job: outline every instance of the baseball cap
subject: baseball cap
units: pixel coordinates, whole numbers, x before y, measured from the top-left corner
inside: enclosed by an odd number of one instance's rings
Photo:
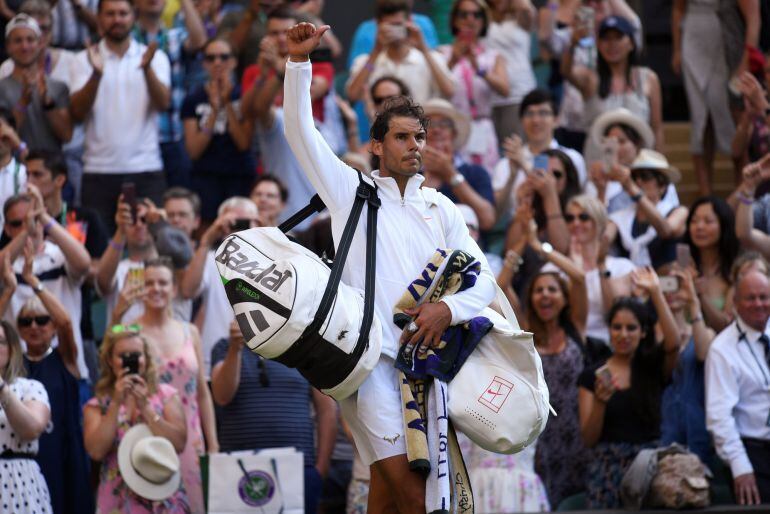
[[[33,31],[38,38],[41,37],[41,30],[36,20],[27,14],[21,13],[13,17],[8,23],[5,28],[5,37],[7,38],[14,29],[21,28],[27,28]]]
[[[600,38],[609,30],[615,30],[634,39],[633,38],[635,31],[634,27],[629,20],[623,17],[622,16],[609,16],[602,21],[598,33]]]

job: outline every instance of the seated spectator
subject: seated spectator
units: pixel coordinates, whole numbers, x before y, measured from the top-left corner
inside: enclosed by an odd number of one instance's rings
[[[263,358],[248,349],[236,321],[232,321],[228,338],[221,339],[212,349],[211,360],[212,364],[211,383],[214,401],[222,408],[219,420],[221,449],[226,452],[292,446],[302,452],[304,457],[304,513],[315,514],[321,493],[322,481],[328,472],[337,430],[336,402],[311,386],[297,371],[277,362]],[[311,400],[315,410],[315,441],[310,406]]]
[[[622,107],[604,113],[597,117],[591,127],[590,138],[587,143],[592,150],[604,154],[605,146],[609,144],[608,139],[615,139],[617,147],[616,158],[618,163],[624,166],[631,166],[642,149],[651,149],[654,145],[654,135],[649,125],[626,109]],[[590,178],[598,196],[605,204],[609,214],[629,206],[633,203],[619,182],[609,179],[608,161],[604,160],[592,162],[590,169]],[[670,183],[662,200],[674,206],[678,206],[680,202],[674,185]]]
[[[664,337],[662,343],[656,340],[656,327],[649,308],[637,298],[619,298],[609,311],[610,343],[614,354],[606,360],[586,367],[578,379],[581,435],[586,446],[593,449],[593,455],[587,470],[587,509],[620,508],[620,483],[625,471],[641,449],[655,446],[660,434],[660,400],[664,384],[669,380],[678,356],[678,336],[677,327],[660,288],[658,277],[650,267],[634,272],[634,285],[651,299]]]
[[[35,459],[39,447],[38,439],[46,429],[50,419],[50,407],[47,393],[43,385],[36,380],[26,378],[22,350],[18,335],[8,322],[0,320],[0,406],[0,442],[4,453],[16,458],[3,458],[3,465],[0,469],[0,481],[4,485],[0,490],[0,499],[3,514],[11,514],[52,513],[49,491],[45,480]]]
[[[182,232],[192,241],[194,232],[199,228],[201,203],[200,197],[192,191],[181,187],[174,187],[167,189],[163,196],[163,207],[169,224]]]
[[[107,313],[107,327],[111,324],[111,320],[117,313],[125,323],[131,323],[142,315],[144,307],[143,303],[139,301],[143,292],[143,274],[144,262],[159,256],[170,257],[177,269],[182,269],[190,262],[192,250],[190,241],[182,231],[171,226],[162,216],[161,212],[150,202],[146,201],[137,205],[136,218],[132,219],[132,207],[124,202],[121,195],[116,215],[117,228],[95,271],[95,284],[97,292],[106,301]],[[192,304],[190,300],[183,298],[175,298],[173,305],[174,315],[179,319],[187,321],[191,319]],[[128,250],[123,258],[123,249]]]
[[[187,495],[182,485],[167,499],[155,501],[140,497],[129,488],[120,472],[118,464],[118,448],[127,431],[136,424],[145,423],[153,435],[164,437],[169,440],[177,453],[181,453],[185,445],[186,437],[185,415],[177,390],[166,384],[159,384],[149,343],[131,326],[117,325],[108,329],[100,350],[101,377],[96,387],[95,395],[83,409],[84,421],[83,431],[86,450],[94,461],[101,462],[97,499],[97,512],[163,512],[178,514],[190,512]],[[138,373],[132,373],[125,363],[129,356],[138,358]]]
[[[620,246],[636,266],[652,266],[656,269],[675,259],[675,242],[683,236],[687,228],[688,208],[681,206],[672,206],[662,200],[669,184],[679,182],[681,174],[677,169],[671,166],[663,155],[651,150],[641,150],[631,167],[615,165],[608,176],[621,184],[633,202],[631,206],[611,214],[607,232],[607,239],[611,244],[617,239]]]
[[[166,184],[159,144],[158,115],[170,107],[170,68],[168,57],[154,45],[146,46],[134,41],[131,35],[135,17],[132,3],[127,0],[106,0],[99,3],[98,16],[100,31],[104,36],[99,43],[78,54],[76,78],[72,88],[70,111],[75,122],[83,122],[85,130],[84,170],[82,188],[83,204],[96,210],[108,226],[109,231],[114,230],[114,213],[123,182],[135,182],[137,195],[159,202]]]
[[[211,368],[211,350],[220,339],[228,337],[228,325],[235,317],[224,290],[214,258],[215,250],[225,237],[233,232],[235,220],[248,220],[249,226],[254,227],[258,226],[258,210],[253,201],[244,197],[231,197],[220,205],[218,218],[202,235],[193,257],[179,281],[179,296],[184,299],[201,298],[202,321],[200,327],[202,353],[204,374],[209,375]]]
[[[730,287],[726,296],[725,308],[727,312],[734,312],[734,299],[735,285],[742,276],[750,271],[758,271],[770,276],[770,266],[763,256],[757,252],[749,250],[738,255],[734,261],[730,273]]]
[[[561,146],[554,138],[554,131],[556,127],[555,106],[552,96],[545,90],[537,89],[527,94],[522,101],[520,111],[524,142],[516,135],[512,134],[503,143],[506,159],[501,159],[492,172],[498,216],[508,218],[516,208],[515,198],[518,189],[525,180],[528,172],[532,169],[534,157],[550,149],[562,150],[570,159],[578,177],[578,183],[582,186],[586,181],[585,161],[580,153],[572,149]]]
[[[8,253],[15,272],[20,277],[26,263],[22,252],[26,244],[31,244],[33,256],[33,265],[32,272],[40,282],[36,290],[22,279],[11,301],[10,310],[5,313],[6,320],[16,319],[20,310],[27,300],[39,293],[41,287],[48,289],[66,308],[72,321],[76,326],[80,326],[82,314],[82,298],[81,287],[90,269],[91,259],[84,246],[70,234],[66,228],[59,223],[45,211],[44,203],[39,192],[33,185],[28,184],[29,194],[18,195],[9,199],[5,205],[5,223],[4,232],[11,240],[2,251]],[[83,338],[80,330],[75,330],[74,335],[77,348],[77,363],[85,400],[87,396],[87,383],[90,378],[89,371],[85,363]]]
[[[577,401],[578,393],[576,384],[584,365],[583,343],[587,308],[587,300],[585,284],[585,272],[577,267],[570,259],[537,240],[536,232],[532,230],[529,245],[551,263],[534,277],[527,292],[525,321],[526,330],[534,333],[535,345],[541,359],[545,378],[549,391],[549,401],[559,415],[550,419],[536,446],[535,469],[545,485],[550,504],[556,508],[564,498],[585,490],[585,469],[588,455],[578,435],[580,426]],[[559,272],[565,273],[569,278],[569,285]],[[551,271],[555,265],[558,270]]]
[[[770,474],[766,466],[770,460],[770,428],[767,424],[767,413],[770,409],[770,399],[767,394],[770,366],[767,361],[768,349],[767,321],[770,314],[770,281],[767,274],[754,270],[740,276],[735,286],[735,305],[736,319],[714,339],[706,359],[705,381],[706,385],[706,422],[718,456],[729,466],[733,481],[736,504],[745,505],[770,502]]]
[[[348,67],[352,66],[355,59],[361,55],[371,53],[375,46],[378,32],[378,23],[376,19],[372,18],[362,22],[358,26],[355,31],[348,52],[348,59],[347,63]],[[419,27],[424,36],[427,46],[432,49],[438,45],[438,38],[435,26],[431,18],[423,14],[412,12],[414,0],[407,0],[407,7],[409,11],[409,19]],[[391,0],[376,0],[377,4],[381,3],[385,4]]]
[[[259,225],[265,227],[274,227],[278,226],[278,219],[284,211],[289,194],[288,190],[282,182],[272,175],[262,175],[256,181],[251,191],[250,198],[256,205],[259,213]]]
[[[283,6],[272,10],[267,16],[266,35],[260,42],[260,54],[256,62],[245,69],[242,81],[243,100],[245,112],[259,117],[273,105],[281,107],[283,103],[283,80],[286,62],[289,56],[285,32],[299,21],[299,14]],[[312,67],[311,94],[314,118],[319,122],[323,122],[325,118],[324,100],[331,90],[334,80],[334,68],[331,62],[315,58]]]
[[[498,141],[492,120],[492,109],[491,98],[493,93],[504,97],[508,96],[510,88],[505,62],[506,58],[496,50],[486,47],[481,40],[486,36],[490,21],[488,8],[482,0],[455,0],[450,15],[450,26],[455,39],[453,45],[443,45],[437,49],[447,61],[447,66],[452,72],[456,86],[451,100],[456,109],[472,119],[469,139],[465,146],[460,149],[464,158],[471,162],[481,165],[490,170],[496,165],[499,159]]]
[[[716,333],[706,325],[692,272],[688,270],[674,269],[668,274],[677,280],[678,289],[664,293],[670,309],[676,321],[680,335],[679,346],[679,357],[669,385],[665,388],[661,401],[661,447],[675,442],[681,444],[699,457],[704,464],[711,465],[714,452],[706,426],[705,403],[704,362]]]
[[[38,65],[39,53],[45,51],[40,27],[33,17],[23,13],[15,16],[6,27],[6,47],[14,65],[10,76],[0,80],[0,107],[12,110],[20,138],[33,148],[54,151],[61,151],[62,144],[70,140],[72,136],[73,126],[69,111],[69,91],[66,84],[48,77]]]
[[[471,125],[467,116],[456,109],[448,101],[441,99],[431,99],[423,105],[424,114],[429,120],[427,143],[422,153],[424,181],[423,186],[437,189],[455,203],[462,203],[472,207],[479,220],[479,227],[482,231],[489,230],[494,225],[495,219],[494,198],[489,173],[481,166],[466,162],[458,155],[468,139]]]
[[[219,448],[212,402],[204,371],[199,332],[192,324],[174,319],[171,314],[171,305],[176,295],[173,267],[168,259],[161,258],[145,262],[144,275],[144,315],[136,320],[141,328],[141,333],[154,350],[155,365],[159,383],[171,385],[177,390],[184,409],[187,426],[187,441],[180,457],[182,479],[192,512],[204,512],[199,457],[207,452],[217,453]]]
[[[9,198],[23,192],[26,188],[27,177],[24,162],[24,158],[28,152],[26,145],[19,137],[15,129],[15,119],[9,109],[0,108],[0,201],[4,205]],[[1,220],[5,220],[3,212]]]
[[[597,47],[597,66],[595,70],[587,66],[579,64],[573,65],[572,53],[582,39],[590,36],[587,26],[583,26],[573,31],[569,50],[565,52],[562,58],[561,71],[565,78],[579,90],[585,103],[584,110],[584,126],[589,126],[602,113],[617,107],[624,107],[650,125],[655,135],[655,149],[661,151],[664,146],[661,89],[659,80],[656,73],[650,69],[636,64],[637,45],[634,38],[636,32],[632,22],[621,16],[609,16],[602,20],[598,30]]]
[[[51,292],[41,286],[40,280],[32,273],[33,257],[31,243],[25,249],[24,267],[21,276],[24,282],[39,292],[24,303],[16,319],[19,333],[27,348],[24,359],[27,376],[42,383],[46,390],[51,406],[50,429],[40,436],[38,453],[36,459],[48,485],[53,513],[60,514],[79,512],[92,512],[94,508],[92,492],[84,478],[89,475],[89,466],[82,435],[78,380],[80,376],[77,364],[77,348],[74,331],[77,329],[64,306]],[[6,287],[15,287],[15,278],[9,265],[5,275]],[[54,352],[51,345],[55,337],[59,343]]]
[[[236,65],[230,44],[219,38],[208,42],[203,48],[204,66],[209,75],[209,80],[203,88],[196,89],[188,94],[182,107],[186,147],[192,161],[192,187],[202,200],[201,218],[207,223],[216,218],[216,209],[224,199],[248,189],[253,181],[255,166],[249,150],[254,125],[243,115],[240,88],[232,83],[232,74]]]
[[[489,25],[483,43],[487,48],[495,50],[505,57],[505,68],[510,89],[504,94],[492,93],[491,103],[492,107],[492,118],[498,141],[503,141],[508,135],[521,133],[520,105],[525,95],[537,87],[531,60],[531,48],[532,38],[530,33],[537,14],[531,0],[489,0],[490,16]]]
[[[159,49],[168,57],[171,71],[170,78],[170,107],[159,115],[159,141],[163,164],[169,185],[189,186],[190,176],[190,161],[184,146],[184,135],[181,117],[181,108],[186,95],[185,84],[185,56],[198,53],[207,41],[205,30],[199,15],[193,4],[193,0],[181,0],[181,9],[184,14],[184,25],[166,28],[161,17],[167,1],[143,0],[134,1],[136,12],[136,21],[132,33],[133,38],[141,44],[148,45],[154,41]]]
[[[453,96],[456,86],[443,58],[437,52],[430,50],[420,28],[409,18],[411,9],[407,0],[380,0],[376,6],[377,34],[376,42],[371,52],[357,56],[350,67],[350,78],[346,87],[348,99],[352,102],[363,99],[367,89],[379,76],[392,75],[402,80],[408,87],[415,102],[422,104],[431,98],[440,97],[449,98]]]
[[[698,199],[692,206],[686,223],[687,229],[683,239],[689,246],[694,263],[701,276],[696,281],[696,287],[702,306],[706,325],[718,332],[724,329],[732,320],[732,312],[726,309],[727,294],[730,287],[730,275],[733,264],[740,250],[740,246],[735,233],[735,218],[733,212],[724,200],[718,197],[712,196]]]

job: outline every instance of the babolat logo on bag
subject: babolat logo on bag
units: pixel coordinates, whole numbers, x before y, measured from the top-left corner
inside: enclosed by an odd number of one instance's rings
[[[265,343],[281,329],[287,321],[294,305],[296,272],[290,264],[275,261],[258,249],[236,235],[231,235],[223,243],[215,260],[230,272],[223,274],[222,279],[228,299],[235,309],[237,322],[245,339],[252,349]]]

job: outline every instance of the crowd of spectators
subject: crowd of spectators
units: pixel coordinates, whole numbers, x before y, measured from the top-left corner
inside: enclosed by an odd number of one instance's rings
[[[612,508],[621,506],[620,481],[640,450],[678,442],[712,469],[714,499],[739,504],[770,503],[770,56],[760,43],[765,13],[759,1],[674,0],[671,13],[672,71],[682,79],[690,111],[690,153],[699,196],[690,206],[680,202],[682,172],[667,159],[661,81],[646,62],[641,16],[624,0],[447,0],[430,2],[433,16],[413,13],[410,0],[372,0],[373,18],[360,23],[347,49],[330,29],[312,56],[312,115],[329,148],[351,166],[367,174],[379,166],[369,150],[369,124],[392,97],[411,96],[430,119],[422,162],[425,182],[459,205],[470,234],[478,241],[524,328],[533,331],[556,416],[536,444],[513,456],[493,455],[461,439],[479,512],[545,511],[571,507]],[[324,1],[247,0],[0,0],[4,63],[0,64],[0,313],[0,512],[205,512],[200,457],[206,453],[291,446],[304,454],[305,513],[365,512],[369,471],[362,466],[335,401],[311,387],[297,371],[260,357],[246,348],[217,272],[213,250],[233,230],[277,226],[309,201],[315,192],[284,136],[283,83],[288,55],[286,31],[299,22],[322,24]],[[181,482],[161,498],[136,492],[118,449],[144,423],[156,449],[140,456],[177,455]],[[323,212],[294,229],[296,240],[327,258],[334,252],[329,219]],[[715,152],[732,157],[736,186],[727,199],[713,195]]]

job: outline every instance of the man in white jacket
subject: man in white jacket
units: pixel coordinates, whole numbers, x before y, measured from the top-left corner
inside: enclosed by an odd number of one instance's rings
[[[394,361],[401,340],[409,337],[424,348],[438,345],[441,335],[448,326],[469,320],[490,303],[495,295],[495,281],[482,252],[470,236],[460,212],[446,196],[424,194],[421,184],[422,151],[425,145],[427,121],[419,107],[403,96],[388,103],[372,125],[372,152],[380,160],[380,169],[371,174],[381,202],[377,230],[375,311],[382,325],[382,355],[379,363],[355,395],[341,402],[342,413],[349,425],[364,463],[371,466],[369,512],[425,513],[425,479],[410,470],[407,462],[400,393]],[[287,140],[304,171],[331,213],[333,238],[338,243],[353,204],[359,180],[356,172],[336,157],[313,124],[310,90],[311,68],[308,56],[318,45],[328,26],[317,28],[308,22],[291,27],[288,34],[289,58],[286,68],[284,100],[285,131]],[[436,248],[462,249],[482,261],[482,272],[475,286],[436,303],[424,304],[410,312],[418,330],[404,333],[393,323],[393,306],[433,254]],[[351,286],[364,289],[365,265],[366,216],[361,216],[341,279]]]

